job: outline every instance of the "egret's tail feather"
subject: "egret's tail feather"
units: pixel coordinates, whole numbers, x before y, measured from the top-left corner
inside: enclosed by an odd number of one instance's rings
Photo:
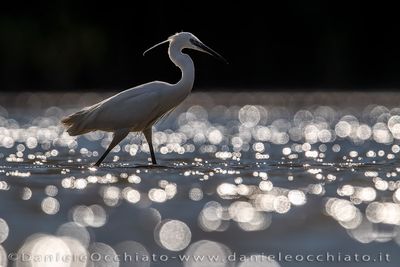
[[[91,110],[82,110],[62,119],[61,121],[67,128],[68,126],[67,132],[72,136],[74,136],[87,133],[94,130],[87,127],[86,126],[86,120],[87,116],[90,112],[89,111]]]

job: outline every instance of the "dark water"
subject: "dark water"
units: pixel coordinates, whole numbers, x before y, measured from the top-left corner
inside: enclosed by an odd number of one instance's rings
[[[106,97],[98,94],[26,94],[1,94],[0,109],[0,266],[270,266],[399,266],[400,222],[400,189],[398,160],[400,149],[400,95],[393,93],[195,93],[180,107],[155,127],[154,140],[159,166],[150,166],[148,147],[141,135],[131,133],[108,157],[100,169],[89,168],[110,142],[110,135],[98,132],[75,138],[70,137],[58,122],[63,116]]]

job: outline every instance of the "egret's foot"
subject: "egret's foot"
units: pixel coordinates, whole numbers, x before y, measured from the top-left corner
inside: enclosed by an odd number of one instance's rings
[[[97,162],[93,164],[92,163],[92,167],[96,167],[96,168],[100,167],[101,162]]]
[[[98,167],[92,164],[92,165],[88,167],[88,170],[93,172],[97,171]]]
[[[172,167],[167,165],[157,164],[156,165],[152,164],[136,164],[138,165],[130,166],[130,168],[138,168],[143,169],[141,168],[148,169],[165,169],[174,168]]]

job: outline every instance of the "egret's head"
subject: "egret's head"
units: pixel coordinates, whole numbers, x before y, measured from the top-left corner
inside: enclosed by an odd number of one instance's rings
[[[144,54],[150,50],[164,43],[169,42],[172,44],[176,45],[182,49],[191,49],[207,53],[215,57],[220,59],[226,63],[228,63],[222,56],[204,44],[195,36],[192,33],[188,32],[179,32],[169,37],[167,40],[155,45],[144,52]]]
[[[175,44],[180,47],[184,48],[195,49],[192,44],[190,40],[197,40],[199,39],[189,32],[180,32],[170,36],[168,39],[168,41]]]

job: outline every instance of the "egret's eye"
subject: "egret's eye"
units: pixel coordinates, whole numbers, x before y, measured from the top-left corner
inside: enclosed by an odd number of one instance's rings
[[[198,46],[200,45],[200,42],[192,38],[190,38],[190,41],[193,45]]]

